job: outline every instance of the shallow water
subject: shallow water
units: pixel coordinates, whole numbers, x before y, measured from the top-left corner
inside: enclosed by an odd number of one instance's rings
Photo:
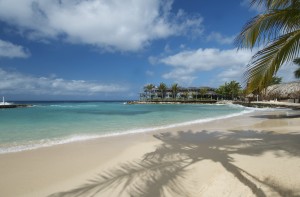
[[[0,110],[0,153],[14,152],[76,141],[106,136],[123,134],[127,133],[146,132],[161,128],[165,128],[187,124],[207,121],[240,114],[250,112],[250,109],[234,105],[174,104],[168,104],[127,105],[122,102],[35,102],[33,107],[26,108],[6,109]]]

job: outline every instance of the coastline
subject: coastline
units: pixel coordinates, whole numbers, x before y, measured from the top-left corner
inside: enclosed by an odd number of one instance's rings
[[[104,181],[98,177],[106,173],[114,174],[114,168],[121,168],[125,171],[140,170],[139,166],[158,162],[155,158],[160,157],[160,163],[165,164],[171,161],[175,165],[168,168],[154,168],[162,171],[137,174],[136,180],[150,181],[153,174],[158,183],[162,180],[159,174],[177,175],[177,168],[187,162],[188,166],[184,168],[186,172],[184,181],[177,177],[178,184],[177,189],[181,190],[179,185],[184,185],[189,190],[180,192],[188,192],[190,196],[205,196],[214,192],[215,196],[224,196],[220,193],[232,192],[246,196],[262,193],[274,196],[279,196],[285,193],[300,195],[300,178],[293,176],[299,169],[299,131],[300,117],[298,111],[286,110],[278,111],[258,111],[234,117],[203,123],[181,126],[143,133],[122,135],[83,141],[26,151],[0,155],[0,172],[2,177],[0,181],[0,192],[1,196],[65,196],[73,194],[81,189],[84,184],[88,184],[88,180],[96,180],[97,185],[92,185],[94,189],[99,189],[98,196],[116,196],[123,190],[122,196],[130,196],[130,191],[139,192],[130,187],[126,187],[120,183],[116,187],[108,186],[101,189]],[[148,188],[144,185],[139,188],[155,197],[160,191],[169,196],[173,196],[167,186],[161,191],[160,184],[154,185],[150,184]],[[177,144],[184,145],[183,149],[175,145]],[[195,153],[195,161],[190,163]],[[127,168],[123,168],[123,164],[127,164]],[[225,179],[227,184],[222,183]],[[145,163],[145,159],[150,161]]]
[[[274,102],[268,101],[252,101],[251,103],[235,101],[235,102],[232,103],[235,104],[241,105],[246,107],[261,108],[287,108],[295,110],[300,110],[300,103],[296,103],[282,102],[272,101]]]
[[[21,144],[9,147],[0,147],[0,155],[3,154],[32,150],[60,145],[65,144],[90,140],[118,136],[123,136],[123,135],[143,133],[158,131],[162,131],[168,129],[184,126],[190,126],[196,124],[209,122],[217,120],[225,119],[238,116],[245,114],[250,113],[257,109],[248,108],[244,108],[238,105],[231,105],[233,104],[228,102],[224,102],[218,104],[223,105],[227,105],[229,104],[235,108],[243,108],[243,111],[230,114],[213,117],[209,117],[198,119],[186,120],[182,122],[179,122],[162,125],[156,125],[152,127],[144,127],[126,130],[119,130],[118,132],[101,134],[85,135],[72,135],[68,137],[57,138],[53,140],[49,139],[50,140],[41,140],[42,142],[37,141],[36,143],[26,144]],[[266,109],[269,110],[271,109]]]

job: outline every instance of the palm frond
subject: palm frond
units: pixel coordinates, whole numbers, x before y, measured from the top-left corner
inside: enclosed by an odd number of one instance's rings
[[[299,65],[300,67],[300,58],[297,58],[293,60],[294,63]]]
[[[240,48],[252,48],[256,45],[264,44],[268,41],[276,38],[280,35],[284,33],[289,33],[296,30],[300,27],[299,20],[300,22],[300,2],[297,2],[297,4],[281,10],[272,10],[265,14],[259,15],[255,17],[247,23],[243,28],[242,32],[237,36],[235,40],[235,44]]]
[[[296,78],[300,78],[300,68],[298,69],[295,71],[294,70],[294,75]]]
[[[241,33],[237,36],[235,40],[235,44],[240,48],[253,48],[255,45],[266,44],[266,41],[272,40],[276,38],[280,35],[284,33],[289,33],[296,30],[300,28],[300,2],[298,9],[294,8],[283,10],[279,10],[271,12],[267,14],[261,15],[256,16],[245,25]]]
[[[250,2],[250,6],[264,6],[269,9],[274,9],[283,8],[293,4],[298,1],[296,0],[253,0]]]
[[[248,90],[252,91],[259,88],[264,88],[276,73],[283,63],[291,61],[296,58],[300,49],[300,30],[296,30],[296,31],[286,34],[280,37],[271,44],[265,48],[259,51],[253,56],[252,61],[248,64],[248,68],[244,75],[246,82],[248,82],[247,87]]]
[[[293,62],[299,66],[299,67],[295,72],[294,70],[294,74],[295,78],[300,78],[300,58],[296,58],[296,60],[295,58]]]

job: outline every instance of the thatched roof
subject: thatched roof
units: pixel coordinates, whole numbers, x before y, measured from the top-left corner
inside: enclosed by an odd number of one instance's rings
[[[276,96],[276,97],[285,98],[299,98],[300,94],[300,81],[298,82],[293,82],[280,84],[269,86],[266,91],[267,96],[277,95]]]

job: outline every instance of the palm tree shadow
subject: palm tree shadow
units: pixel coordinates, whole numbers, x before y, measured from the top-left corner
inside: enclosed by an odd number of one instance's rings
[[[290,114],[292,115],[284,114],[279,114],[274,115],[263,115],[251,116],[255,118],[259,118],[274,119],[289,119],[300,118],[300,114]]]
[[[288,190],[277,185],[275,186],[263,180],[260,180],[254,176],[233,164],[234,160],[230,155],[235,154],[254,156],[262,155],[266,151],[284,151],[291,156],[296,157],[300,157],[300,133],[288,134],[280,134],[269,131],[238,131],[222,132],[216,131],[212,132],[204,130],[199,132],[185,131],[180,131],[176,133],[161,133],[153,136],[162,142],[155,150],[144,155],[143,159],[135,161],[123,163],[108,171],[98,174],[96,178],[83,185],[71,190],[57,193],[50,195],[50,197],[83,196],[94,196],[111,189],[118,188],[116,196],[163,196],[167,193],[173,196],[190,196],[188,191],[183,185],[190,170],[190,166],[204,160],[209,160],[220,164],[229,172],[233,175],[244,185],[251,189],[256,196],[267,196],[261,188],[257,187],[257,183],[263,183],[273,190],[281,195],[289,194],[289,196],[296,196],[293,191]]]

